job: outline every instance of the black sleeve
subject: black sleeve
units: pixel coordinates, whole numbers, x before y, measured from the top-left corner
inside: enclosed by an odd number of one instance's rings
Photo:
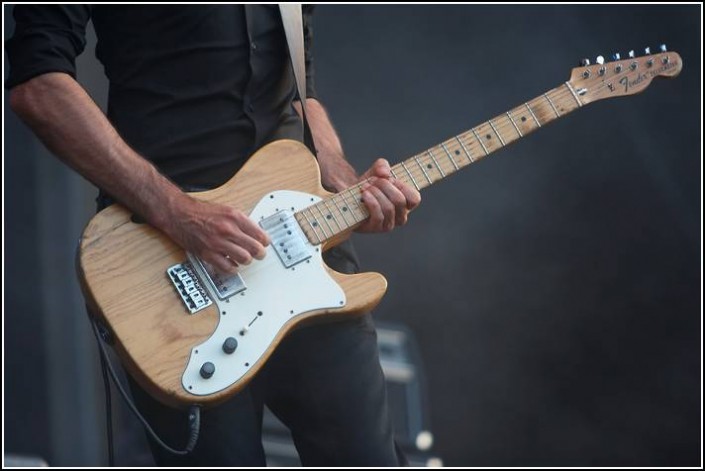
[[[312,47],[313,49],[313,41],[312,20],[314,5],[302,5],[302,14],[304,33],[305,62],[306,72],[306,94],[307,98],[317,98],[317,95],[315,87],[315,78],[313,58]]]
[[[73,4],[75,5],[15,5],[13,12],[15,20],[15,30],[13,36],[5,44],[10,67],[9,76],[4,85],[8,89],[39,75],[50,72],[64,72],[76,78],[75,58],[85,49],[85,29],[90,18],[91,6]]]

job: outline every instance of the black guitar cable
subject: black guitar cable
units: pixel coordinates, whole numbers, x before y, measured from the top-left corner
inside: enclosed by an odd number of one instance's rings
[[[114,455],[112,421],[112,409],[110,385],[108,373],[112,379],[130,409],[158,445],[171,453],[178,455],[186,455],[192,452],[196,445],[200,431],[200,406],[194,405],[189,408],[189,439],[184,450],[177,450],[169,446],[161,440],[138,410],[128,395],[125,389],[118,379],[107,353],[104,343],[108,343],[110,339],[110,334],[105,328],[99,325],[91,315],[91,324],[98,343],[105,389],[106,405],[106,421],[108,444],[109,466],[114,467]]]

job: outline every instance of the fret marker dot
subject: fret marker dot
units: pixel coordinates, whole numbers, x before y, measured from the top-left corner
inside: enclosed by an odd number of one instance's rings
[[[317,221],[313,221],[312,225],[313,227],[317,227],[318,225]]]
[[[490,134],[487,134],[486,137],[487,140],[491,140],[491,136],[492,137]]]
[[[521,119],[522,122],[525,122],[526,121],[526,117],[524,116],[522,116]]]
[[[427,164],[427,168],[430,169],[432,168],[432,165],[431,164]]]
[[[459,150],[455,150],[455,155],[460,155],[460,151]]]
[[[345,211],[343,212],[347,211],[348,208],[344,206],[343,208],[342,206],[342,211]]]
[[[330,220],[332,217],[329,213],[326,217],[326,219]]]

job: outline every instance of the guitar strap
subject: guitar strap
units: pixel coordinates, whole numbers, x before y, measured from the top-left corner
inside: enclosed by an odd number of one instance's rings
[[[301,6],[299,3],[280,3],[279,6],[286,37],[292,66],[298,94],[302,107],[302,114],[304,142],[316,156],[316,151],[309,123],[307,119],[306,92],[306,82],[304,52],[303,25]]]

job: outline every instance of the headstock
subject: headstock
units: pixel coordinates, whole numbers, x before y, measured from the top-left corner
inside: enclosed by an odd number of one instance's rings
[[[646,89],[654,77],[676,77],[682,69],[682,60],[678,53],[666,50],[665,45],[661,45],[659,53],[651,54],[649,48],[645,48],[645,56],[635,57],[634,51],[630,51],[627,58],[621,58],[619,54],[614,54],[611,62],[605,62],[601,55],[597,57],[596,64],[592,65],[586,58],[581,61],[581,66],[573,69],[569,82],[579,96],[583,104],[607,98],[636,94]]]

